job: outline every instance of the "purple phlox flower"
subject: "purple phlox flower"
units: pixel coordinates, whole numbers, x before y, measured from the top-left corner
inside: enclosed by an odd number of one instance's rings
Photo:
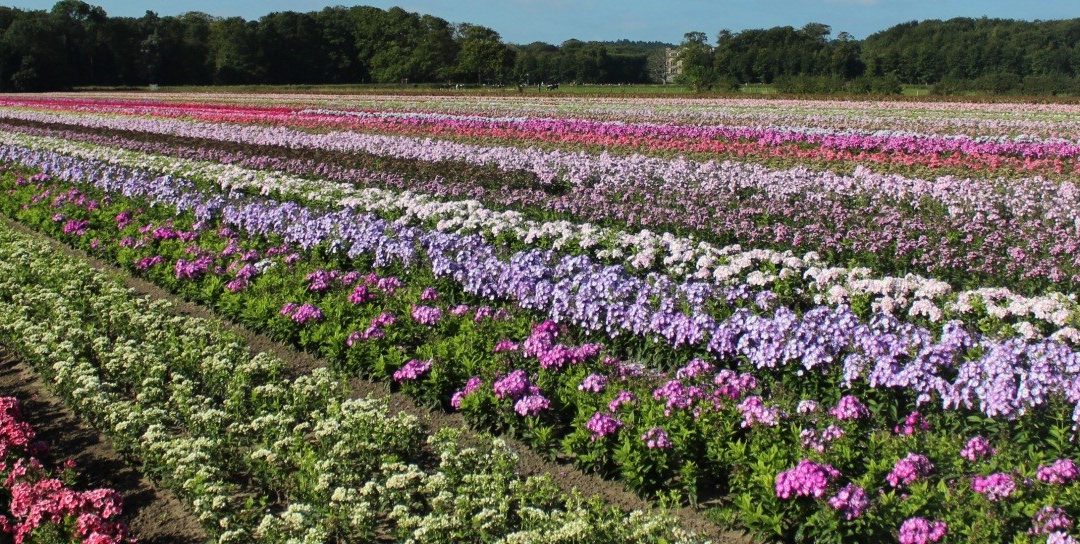
[[[1046,544],[1078,544],[1077,540],[1067,533],[1062,531],[1056,531],[1047,535]]]
[[[460,304],[455,306],[448,311],[456,317],[460,317],[465,315],[470,309],[470,306],[464,304]]]
[[[906,520],[899,529],[899,544],[932,544],[940,541],[947,533],[947,527],[945,523],[940,521],[935,521],[931,522],[924,518],[920,517],[913,517]]]
[[[515,403],[514,408],[517,413],[522,416],[534,416],[550,407],[550,401],[540,393],[525,395]]]
[[[663,428],[657,427],[653,427],[644,433],[641,438],[646,444],[649,449],[668,449],[672,447],[672,444],[667,434]]]
[[[1038,511],[1033,518],[1031,528],[1028,534],[1037,535],[1046,535],[1058,531],[1066,531],[1073,527],[1073,521],[1062,508],[1050,506],[1045,506]]]
[[[678,369],[676,373],[676,378],[682,380],[688,380],[704,374],[710,372],[713,368],[711,364],[701,359],[693,359],[684,366]]]
[[[592,441],[616,433],[624,424],[619,420],[601,412],[596,412],[589,420],[586,424],[586,429],[592,433]]]
[[[309,283],[308,290],[316,293],[322,293],[328,290],[332,287],[334,282],[340,275],[338,271],[317,270],[307,275],[306,280]]]
[[[1010,474],[1004,473],[995,473],[987,476],[974,476],[972,480],[972,488],[975,492],[983,495],[990,501],[995,502],[1003,498],[1010,496],[1016,489],[1016,484],[1014,479]]]
[[[62,228],[63,233],[66,235],[71,235],[82,236],[86,233],[89,223],[87,220],[76,220],[72,219],[65,222]]]
[[[969,461],[974,462],[978,460],[988,458],[994,455],[996,451],[987,439],[981,436],[975,436],[968,441],[960,453],[961,457]]]
[[[379,278],[375,283],[375,287],[379,290],[382,291],[388,295],[392,295],[395,291],[403,285],[402,281],[396,277],[387,277],[383,278]]]
[[[414,305],[411,311],[411,315],[414,321],[420,324],[431,326],[438,322],[442,315],[442,311],[438,308],[434,307],[419,305]]]
[[[351,304],[356,305],[367,303],[375,298],[375,294],[370,291],[367,285],[361,284],[356,286],[350,294],[348,300]]]
[[[425,374],[433,367],[433,360],[422,360],[414,359],[409,361],[402,367],[393,373],[393,378],[396,382],[409,381],[413,381]]]
[[[137,260],[135,264],[137,270],[144,271],[154,266],[164,263],[164,258],[160,255],[156,255],[149,257],[143,257]]]
[[[832,481],[839,477],[841,473],[829,464],[818,463],[808,459],[803,459],[794,468],[778,473],[775,479],[775,491],[778,498],[787,500],[791,498],[804,497],[823,498]]]
[[[714,377],[713,382],[716,387],[715,394],[720,397],[735,400],[757,387],[757,379],[748,373],[739,373],[726,369],[718,372]]]
[[[838,511],[842,515],[844,519],[849,521],[857,518],[861,516],[869,506],[869,499],[864,489],[852,483],[850,483],[839,490],[835,495],[828,499],[829,506]]]
[[[869,410],[861,403],[856,396],[848,395],[841,398],[836,406],[829,411],[832,416],[841,421],[852,420],[858,420],[869,416]]]
[[[813,413],[818,411],[819,407],[818,403],[813,400],[804,399],[799,401],[797,405],[796,412],[803,415]]]
[[[613,413],[618,411],[618,410],[622,405],[629,404],[636,402],[637,398],[631,391],[621,390],[616,395],[609,403],[608,406],[609,411]]]
[[[919,454],[909,453],[906,457],[896,462],[892,471],[887,475],[886,479],[891,487],[895,488],[915,482],[918,478],[928,476],[933,469],[933,465],[926,456]]]
[[[511,372],[493,383],[493,388],[496,398],[503,399],[516,399],[520,397],[530,390],[531,385],[527,373],[523,370],[519,369]]]
[[[929,431],[930,425],[917,410],[907,416],[902,424],[894,426],[894,433],[905,436],[910,436],[914,434],[918,431]]]
[[[586,377],[578,387],[578,390],[596,393],[602,392],[607,383],[608,379],[606,376],[594,373]]]
[[[1080,473],[1075,462],[1071,459],[1059,459],[1050,465],[1040,466],[1036,473],[1037,479],[1043,482],[1054,485],[1063,485],[1073,481],[1080,477]]]
[[[421,301],[434,301],[438,299],[438,293],[436,289],[431,287],[426,287],[422,292],[420,298]]]
[[[509,339],[501,339],[494,347],[494,353],[499,353],[504,352],[515,351],[519,349],[519,345]]]
[[[741,412],[743,419],[740,427],[749,428],[758,425],[769,427],[775,426],[779,423],[780,415],[779,409],[775,407],[767,407],[760,396],[749,396],[740,403],[737,408]]]
[[[462,402],[465,397],[479,389],[483,383],[480,377],[476,376],[471,376],[467,382],[464,388],[455,392],[452,396],[450,401],[451,405],[455,410],[460,410]]]

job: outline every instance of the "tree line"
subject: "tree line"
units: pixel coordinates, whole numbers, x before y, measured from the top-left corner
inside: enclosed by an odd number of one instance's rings
[[[507,44],[494,29],[468,23],[454,24],[434,16],[411,13],[399,8],[333,7],[311,12],[274,12],[255,20],[193,12],[165,17],[148,10],[142,17],[109,17],[103,9],[78,0],[61,0],[49,11],[0,7],[0,91],[36,91],[88,86],[366,83],[423,83],[512,85],[546,83],[639,83],[667,81],[666,43],[626,41]],[[939,92],[983,91],[1043,93],[1077,92],[1080,69],[1080,19],[1036,22],[960,18],[903,23],[858,41],[844,31],[833,36],[830,26],[814,22],[798,29],[789,26],[718,33],[714,43],[702,32],[689,32],[678,49],[683,81],[699,89],[733,89],[746,83],[766,83],[788,92],[899,92],[900,83],[932,84]]]
[[[830,26],[813,22],[799,29],[788,26],[734,32],[721,30],[712,46],[703,32],[686,33],[678,54],[683,66],[681,79],[698,88],[731,88],[750,83],[771,84],[787,92],[899,92],[901,83],[932,85],[936,93],[983,91],[1001,93],[1051,94],[1080,92],[1080,20],[1024,21],[982,18],[956,18],[948,20],[930,20],[902,23],[858,41],[845,31],[833,36]]]
[[[641,83],[651,81],[646,67],[648,52],[666,45],[635,42],[600,43],[571,40],[558,47],[541,43],[519,46],[507,45],[495,30],[474,24],[452,24],[441,18],[409,12],[399,8],[384,10],[372,7],[329,7],[317,12],[274,12],[251,22],[239,17],[220,18],[197,12],[162,17],[148,10],[143,17],[109,17],[103,9],[78,0],[61,0],[49,11],[0,8],[0,90],[33,91],[80,86],[270,84],[448,82],[494,84],[571,81],[587,83]]]

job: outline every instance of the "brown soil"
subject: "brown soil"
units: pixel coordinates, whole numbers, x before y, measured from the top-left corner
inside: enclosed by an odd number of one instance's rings
[[[222,318],[204,306],[187,301],[142,278],[135,277],[121,269],[26,227],[5,217],[0,217],[5,223],[15,230],[35,236],[52,244],[65,253],[79,258],[120,281],[127,287],[144,296],[169,301],[177,314],[215,320],[245,340],[253,352],[265,352],[273,354],[287,363],[294,374],[300,374],[328,365],[324,361]],[[607,503],[625,510],[654,510],[654,506],[618,482],[603,479],[597,475],[583,472],[568,464],[562,464],[549,461],[518,440],[503,436],[504,440],[519,457],[518,472],[523,476],[546,474],[565,492],[577,491],[587,496],[598,496]],[[354,378],[350,382],[355,397],[387,398],[391,409],[415,415],[430,433],[445,428],[469,429],[464,418],[458,414],[419,407],[407,396],[389,391],[386,383]],[[684,507],[668,512],[676,517],[683,528],[711,538],[715,544],[749,544],[754,542],[745,532],[725,529],[708,520],[700,510]],[[468,430],[467,437],[479,441],[479,436]]]
[[[57,462],[70,458],[75,460],[80,474],[79,486],[83,489],[107,487],[117,490],[123,498],[124,516],[128,522],[133,535],[146,544],[192,544],[206,541],[207,537],[197,520],[185,506],[168,490],[159,489],[136,469],[132,468],[103,435],[85,424],[54,395],[28,365],[9,353],[0,349],[0,393],[18,398],[22,405],[23,418],[34,427],[38,437],[50,444],[49,457]]]

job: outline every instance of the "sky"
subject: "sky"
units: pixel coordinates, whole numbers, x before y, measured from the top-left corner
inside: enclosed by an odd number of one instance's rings
[[[466,22],[492,27],[509,43],[549,42],[557,44],[571,38],[586,40],[607,40],[626,39],[678,43],[686,31],[703,31],[713,40],[720,29],[738,30],[789,25],[798,28],[809,22],[820,22],[831,26],[834,35],[845,30],[858,39],[898,23],[919,19],[986,16],[1030,20],[1080,17],[1080,0],[665,0],[284,0],[180,0],[160,1],[114,0],[87,0],[92,4],[101,6],[112,16],[140,16],[148,9],[163,15],[173,15],[189,11],[200,11],[219,16],[241,16],[252,20],[273,11],[315,11],[331,5],[370,5],[382,8],[398,6],[407,10],[434,15],[455,23]],[[0,4],[26,9],[49,9],[56,0],[0,1]]]

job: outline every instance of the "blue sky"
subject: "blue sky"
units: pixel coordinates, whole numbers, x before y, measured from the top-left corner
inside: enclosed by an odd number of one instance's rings
[[[784,25],[799,27],[811,21],[829,24],[835,33],[847,31],[859,38],[897,23],[917,19],[985,16],[1024,19],[1080,18],[1080,0],[654,0],[369,0],[357,2],[346,0],[174,0],[163,2],[124,0],[89,0],[91,4],[101,5],[110,15],[139,16],[149,9],[165,16],[194,10],[222,16],[239,15],[252,20],[272,11],[312,11],[331,5],[372,5],[383,8],[399,6],[410,11],[433,14],[453,22],[471,22],[495,28],[508,42],[521,43],[540,41],[559,43],[569,38],[608,40],[621,38],[678,42],[686,31],[701,30],[713,39],[720,28],[736,30]],[[49,9],[55,0],[7,1],[2,4],[27,9]]]

